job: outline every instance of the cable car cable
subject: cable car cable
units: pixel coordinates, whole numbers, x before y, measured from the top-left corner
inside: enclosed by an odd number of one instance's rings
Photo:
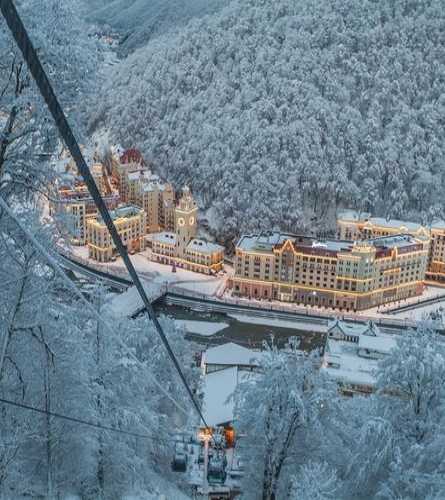
[[[88,426],[116,433],[118,433],[134,437],[156,441],[164,443],[169,443],[171,442],[155,436],[119,429],[115,427],[100,424],[74,417],[72,417],[59,413],[35,407],[27,404],[9,400],[0,397],[0,403],[43,414],[56,418],[66,420],[71,422]]]
[[[0,9],[38,87],[40,92],[46,103],[60,133],[76,164],[78,170],[87,186],[89,191],[118,251],[141,298],[149,316],[169,355],[199,417],[206,428],[208,427],[200,407],[186,379],[178,361],[158,320],[152,305],[146,293],[107,208],[101,196],[72,131],[34,48],[24,25],[14,5],[12,0],[0,0]]]
[[[140,362],[137,357],[123,342],[119,334],[117,335],[111,324],[103,318],[100,314],[75,285],[67,276],[57,261],[55,257],[51,255],[37,239],[33,233],[23,225],[2,197],[0,195],[0,206],[6,213],[16,224],[35,248],[39,251],[51,267],[63,282],[90,311],[97,321],[108,329],[108,330],[118,341],[123,350],[133,359],[137,362]],[[153,373],[150,371],[146,374],[150,375],[153,382],[160,390],[184,415],[188,416],[189,412],[178,403],[158,381]]]

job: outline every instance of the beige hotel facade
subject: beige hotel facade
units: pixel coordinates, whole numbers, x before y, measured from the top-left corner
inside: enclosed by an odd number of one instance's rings
[[[320,242],[310,237],[281,233],[269,233],[258,235],[246,235],[241,237],[236,246],[234,275],[229,284],[235,296],[286,301],[350,311],[367,309],[384,303],[403,299],[421,294],[424,288],[423,282],[428,258],[428,250],[421,241],[410,235],[399,235],[376,238],[371,240],[358,242],[335,240]]]
[[[387,236],[399,234],[409,234],[422,241],[425,246],[428,250],[428,262],[425,277],[426,280],[445,284],[445,222],[441,220],[433,221],[431,225],[427,226],[412,222],[376,217],[371,217],[369,213],[364,213],[353,210],[345,210],[340,212],[337,221],[337,237],[341,239],[364,240],[381,236]]]
[[[121,206],[109,212],[114,223],[118,233],[130,253],[141,251],[145,248],[145,238],[146,216],[144,210],[137,206],[130,205],[126,206]],[[87,220],[87,237],[89,257],[100,262],[107,262],[113,259],[118,253],[112,240],[109,231],[101,217]]]

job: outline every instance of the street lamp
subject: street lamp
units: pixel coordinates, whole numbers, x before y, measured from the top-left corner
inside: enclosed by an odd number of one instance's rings
[[[208,482],[207,478],[208,470],[208,462],[209,442],[212,437],[212,430],[208,427],[200,428],[198,435],[198,439],[204,443],[204,460],[203,483],[203,494],[206,495],[208,494]]]

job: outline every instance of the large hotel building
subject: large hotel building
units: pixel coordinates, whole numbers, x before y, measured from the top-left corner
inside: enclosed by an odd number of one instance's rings
[[[236,246],[234,277],[230,284],[234,295],[253,298],[272,299],[326,307],[333,307],[348,311],[363,309],[421,294],[424,287],[423,282],[428,259],[428,250],[425,246],[424,241],[408,234],[381,237],[357,242],[336,240],[320,242],[310,237],[279,233],[270,233],[259,235],[246,235],[241,237]]]
[[[119,207],[114,210],[110,211],[110,215],[119,234],[124,244],[130,253],[139,252],[145,248],[145,238],[146,216],[145,211],[136,206],[128,205]],[[117,251],[107,227],[101,217],[87,219],[87,237],[89,257],[101,262],[107,262],[116,257]]]
[[[432,281],[445,283],[445,221],[435,221],[428,228],[416,223],[370,216],[370,214],[362,213],[352,210],[345,210],[339,214],[337,221],[337,237],[341,239],[358,240],[364,240],[381,236],[387,236],[399,234],[409,234],[423,242],[428,251],[428,262],[426,272],[426,279]]]

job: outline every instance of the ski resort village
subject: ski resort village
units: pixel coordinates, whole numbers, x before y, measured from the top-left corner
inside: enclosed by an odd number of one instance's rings
[[[237,429],[235,395],[258,377],[272,341],[285,358],[309,356],[316,369],[334,383],[342,396],[370,395],[378,389],[378,364],[390,355],[407,328],[416,329],[418,321],[430,317],[442,332],[445,327],[442,319],[445,303],[445,222],[437,220],[427,227],[411,222],[374,217],[370,214],[346,209],[338,212],[336,233],[329,239],[272,231],[242,235],[230,245],[218,243],[209,231],[209,223],[187,185],[177,188],[157,175],[138,150],[112,147],[106,158],[83,149],[94,181],[106,204],[114,224],[155,307],[172,318],[187,340],[195,346],[193,361],[201,373],[200,399],[207,427],[177,434],[172,463],[173,470],[184,474],[196,492],[216,499],[233,497],[240,493],[244,467],[238,451],[243,444],[243,432]],[[63,152],[53,161],[59,174],[46,212],[65,237],[60,240],[57,254],[62,266],[76,278],[97,277],[110,289],[107,308],[114,314],[137,318],[146,309],[126,271],[106,225],[69,155]]]
[[[0,500],[445,500],[445,0],[0,0],[0,471]]]

